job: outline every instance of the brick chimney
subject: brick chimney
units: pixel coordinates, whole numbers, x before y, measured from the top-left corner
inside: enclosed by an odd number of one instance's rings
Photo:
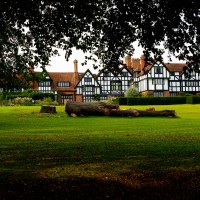
[[[139,58],[132,58],[131,63],[131,65],[132,69],[136,70],[140,70],[141,69],[140,60]]]
[[[141,55],[140,59],[141,71],[143,71],[145,66],[145,56],[143,55]]]
[[[73,81],[75,85],[78,81],[78,60],[75,59],[74,62],[74,70]]]
[[[125,58],[125,63],[128,69],[131,71],[131,55],[127,55]]]

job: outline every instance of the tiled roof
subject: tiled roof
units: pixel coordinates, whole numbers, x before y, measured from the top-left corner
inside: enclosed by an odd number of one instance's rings
[[[188,66],[186,65],[188,64],[180,63],[165,63],[166,68],[171,72],[183,72],[183,68]]]
[[[70,82],[70,87],[65,87],[65,91],[66,89],[69,90],[74,90],[74,87],[77,83],[74,82],[74,72],[48,72],[49,75],[52,80],[52,88],[55,89],[57,88],[57,82]],[[82,75],[82,73],[78,73],[79,81],[80,79],[80,78]]]
[[[170,72],[181,72],[179,73],[183,72],[183,68],[186,67],[187,67],[187,65],[183,63],[164,63],[164,64],[169,71]],[[152,67],[154,65],[149,65],[145,67],[144,70],[143,70],[137,75],[140,76],[146,74],[144,73],[148,73],[148,72]]]

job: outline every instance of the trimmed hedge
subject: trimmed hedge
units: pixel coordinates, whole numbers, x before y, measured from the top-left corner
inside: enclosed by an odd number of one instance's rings
[[[199,104],[200,102],[200,96],[179,96],[177,97],[134,97],[128,98],[122,97],[117,99],[119,105],[164,105],[181,104]]]
[[[186,99],[186,104],[199,104],[200,102],[200,96],[187,96]]]

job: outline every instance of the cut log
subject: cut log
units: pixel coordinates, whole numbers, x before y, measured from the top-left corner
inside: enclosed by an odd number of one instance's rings
[[[76,102],[68,101],[66,104],[65,108],[65,112],[70,116],[120,116],[124,117],[133,116],[137,117],[140,116],[170,116],[174,117],[177,115],[176,114],[175,110],[169,110],[155,111],[155,109],[140,110],[134,109],[124,110],[120,110],[118,105],[108,104],[100,102],[94,103],[88,103]]]
[[[176,114],[175,110],[166,110],[156,111],[142,110],[138,110],[140,114],[140,116],[170,116],[175,117],[176,115]]]
[[[111,110],[109,116],[119,116],[126,117],[133,116],[138,117],[140,114],[138,110],[130,109],[128,110]]]
[[[76,102],[68,101],[66,104],[65,108],[65,112],[70,116],[75,116],[73,115],[80,116],[102,116],[109,115],[111,109],[119,109],[119,106],[117,105],[108,104],[100,102],[98,103],[88,103]]]
[[[40,113],[56,113],[56,107],[55,106],[51,106],[43,105],[41,108]]]

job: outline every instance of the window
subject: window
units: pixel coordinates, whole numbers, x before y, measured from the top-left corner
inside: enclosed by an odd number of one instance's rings
[[[47,81],[42,81],[38,83],[38,87],[39,85],[38,90],[41,92],[45,92],[43,93],[47,92],[45,93],[51,92],[51,84],[50,80],[45,80]]]
[[[61,97],[61,101],[62,105],[65,105],[67,101],[73,101],[73,96],[71,95],[62,95]]]
[[[67,82],[61,81],[63,82],[57,82],[57,87],[69,87],[71,85],[69,84],[71,83]]]
[[[50,81],[42,81],[44,82],[39,82],[39,87],[50,87]]]
[[[122,85],[121,81],[112,81],[111,84],[111,89],[112,91],[121,90],[122,89]]]
[[[170,97],[174,97],[177,96],[177,92],[170,92]]]
[[[186,86],[191,86],[189,87],[194,86],[198,86],[198,82],[196,81],[187,81],[186,84]]]
[[[159,66],[155,66],[155,73],[158,74],[162,74],[163,72],[163,67]]]
[[[84,96],[83,99],[84,102],[90,102],[94,100],[94,96]]]
[[[154,97],[163,97],[163,92],[161,91],[159,92],[154,92]]]
[[[84,80],[86,82],[92,82],[92,78],[85,77]]]
[[[122,72],[121,74],[123,75],[121,76],[128,77],[128,72]]]
[[[170,72],[170,76],[174,76],[175,74],[175,72]]]
[[[155,85],[163,85],[163,79],[152,79],[152,84]]]
[[[92,94],[95,90],[95,87],[93,86],[83,86],[83,92],[92,92]]]

